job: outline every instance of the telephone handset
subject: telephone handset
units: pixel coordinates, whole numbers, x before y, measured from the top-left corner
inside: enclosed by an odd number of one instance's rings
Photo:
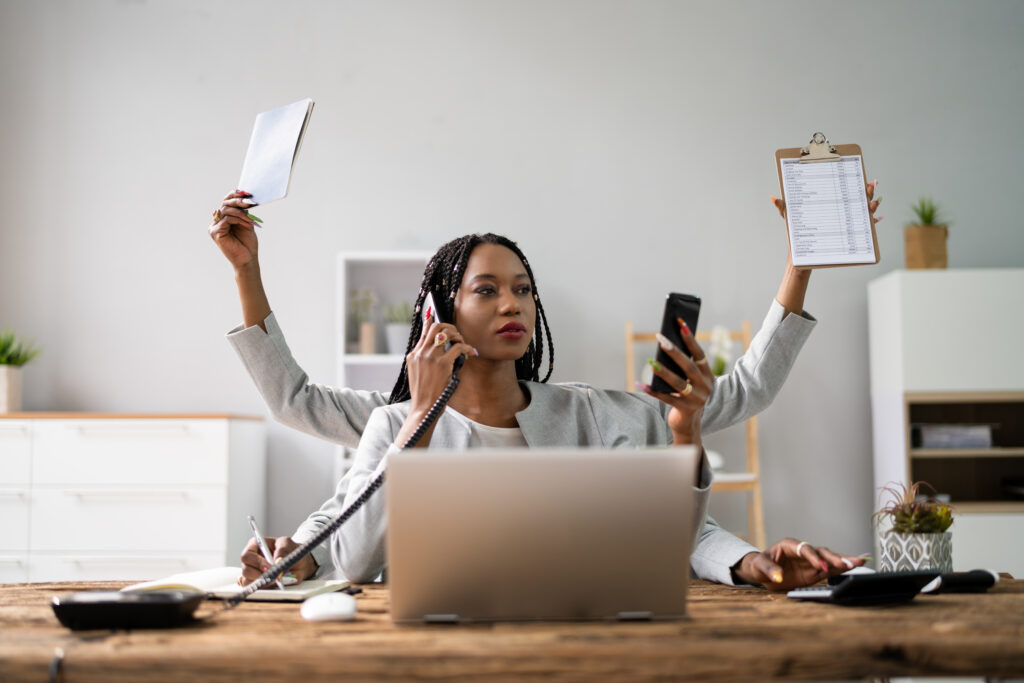
[[[437,292],[438,296],[435,299],[434,292],[428,291],[425,297],[422,305],[423,323],[424,328],[428,325],[432,316],[434,321],[447,324],[453,324],[453,316],[447,301],[442,292]],[[456,358],[453,368],[453,375],[460,370],[466,359],[466,355],[461,355]],[[454,342],[448,342],[445,347],[446,351],[451,348]]]

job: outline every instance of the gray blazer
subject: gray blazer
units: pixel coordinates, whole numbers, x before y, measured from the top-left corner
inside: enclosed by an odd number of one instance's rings
[[[298,543],[307,540],[343,509],[346,497],[353,496],[386,465],[386,456],[405,416],[406,406],[399,404],[373,411],[386,403],[385,394],[311,384],[291,355],[273,313],[265,320],[266,334],[257,326],[233,330],[227,334],[275,418],[283,423],[319,437],[351,447],[365,431],[351,469],[337,484],[336,494],[306,520],[292,536]],[[667,406],[643,394],[600,390],[581,384],[545,384],[523,382],[531,403],[516,416],[529,446],[577,446],[636,447],[671,443],[671,433],[665,421]],[[749,349],[737,362],[732,372],[717,379],[704,411],[701,430],[708,434],[735,424],[765,409],[777,394],[816,322],[809,314],[785,316],[783,307],[774,301]],[[380,492],[332,538],[332,550],[344,575],[354,581],[373,580],[384,566],[385,499]],[[706,515],[712,475],[705,461],[697,491],[697,520],[701,525],[691,563],[696,576],[731,584],[730,567],[755,548],[725,531]],[[431,446],[457,448],[468,445],[468,431],[450,415],[442,415],[434,431]],[[313,552],[323,574],[330,565],[328,550],[322,547]]]

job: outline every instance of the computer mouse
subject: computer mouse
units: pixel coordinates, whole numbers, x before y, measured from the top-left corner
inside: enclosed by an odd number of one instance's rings
[[[305,600],[300,609],[300,614],[304,619],[314,621],[336,621],[354,620],[357,610],[355,598],[343,592],[337,591],[314,596]]]

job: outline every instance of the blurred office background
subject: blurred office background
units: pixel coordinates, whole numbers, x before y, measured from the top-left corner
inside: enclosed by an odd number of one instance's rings
[[[834,142],[862,144],[869,178],[881,181],[880,265],[815,271],[805,307],[820,321],[781,394],[760,422],[768,539],[789,535],[854,553],[871,550],[872,434],[868,373],[867,283],[903,265],[902,227],[916,198],[930,194],[953,220],[949,241],[950,268],[1024,266],[1024,224],[1014,204],[1023,185],[1024,5],[1016,0],[811,2],[455,1],[296,2],[179,0],[1,0],[0,5],[0,174],[0,324],[36,339],[45,352],[24,370],[26,410],[265,414],[264,405],[222,335],[241,320],[231,269],[206,233],[210,212],[236,183],[255,114],[308,96],[317,102],[286,200],[259,208],[263,276],[275,311],[297,358],[314,381],[330,384],[336,376],[336,254],[341,251],[431,250],[458,233],[492,230],[516,238],[533,264],[557,345],[554,381],[583,381],[608,388],[623,388],[623,322],[654,327],[667,290],[703,296],[702,326],[761,320],[778,286],[787,253],[784,224],[768,201],[778,190],[773,151],[803,144],[819,129]],[[334,447],[271,422],[268,426],[268,534],[287,534],[333,490]],[[715,501],[727,525],[745,521],[741,508]],[[969,363],[984,348],[964,348],[956,363]],[[957,311],[950,310],[946,330],[957,335]]]

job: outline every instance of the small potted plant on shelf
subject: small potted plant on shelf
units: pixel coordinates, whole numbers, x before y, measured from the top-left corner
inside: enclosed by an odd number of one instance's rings
[[[372,289],[365,287],[350,292],[350,311],[356,332],[356,338],[358,342],[358,354],[376,354],[376,327],[373,314],[377,299],[376,295]]]
[[[8,330],[0,334],[0,413],[17,412],[21,410],[22,404],[22,367],[36,357],[41,351],[30,342],[18,339],[14,332]]]
[[[952,509],[948,503],[931,496],[920,495],[919,490],[923,487],[933,488],[925,482],[916,482],[908,487],[903,484],[890,484],[881,490],[889,495],[888,502],[874,514],[876,529],[888,522],[890,526],[888,530],[880,531],[879,537],[881,552],[879,571],[896,571],[934,569],[944,572],[952,572],[952,534],[947,531],[953,522]]]
[[[939,217],[937,207],[933,200],[927,197],[922,197],[911,208],[916,218],[916,223],[908,223],[905,228],[905,261],[907,269],[925,269],[932,268],[943,269],[947,267],[947,250],[948,222]]]
[[[411,331],[411,322],[413,318],[413,306],[409,303],[404,301],[386,307],[385,312],[387,320],[385,331],[388,353],[393,354],[404,354],[406,349]]]

